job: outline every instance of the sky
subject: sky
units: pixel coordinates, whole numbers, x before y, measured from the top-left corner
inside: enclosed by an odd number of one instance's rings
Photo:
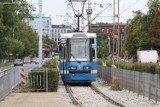
[[[42,0],[43,4],[42,5],[42,12],[45,16],[53,18],[52,19],[52,24],[72,24],[73,22],[74,21],[70,19],[75,19],[72,17],[66,17],[66,15],[67,13],[73,16],[73,12],[71,7],[68,7],[68,12],[67,9],[67,0]],[[133,17],[133,11],[141,10],[142,12],[147,13],[148,10],[147,5],[147,1],[149,0],[118,0],[120,1],[120,22],[126,23],[124,22],[128,21],[126,20]],[[91,17],[93,18],[105,8],[108,7],[104,12],[99,15],[102,17],[97,17],[92,23],[100,22],[107,23],[113,23],[113,0],[91,0],[92,3],[95,3],[91,6],[93,10],[93,13]],[[38,13],[39,9],[38,8],[38,1],[40,0],[27,0],[28,2],[32,4],[36,7],[36,11],[33,13]],[[73,4],[77,10],[79,10],[81,13],[80,6],[82,6],[78,3],[73,3]],[[100,4],[102,4],[101,7],[103,6],[103,8],[100,8]],[[58,16],[60,15],[63,15],[63,17]],[[86,15],[83,17],[87,18],[87,16]],[[86,11],[85,9],[84,12],[86,14]],[[86,6],[87,8],[87,5]]]

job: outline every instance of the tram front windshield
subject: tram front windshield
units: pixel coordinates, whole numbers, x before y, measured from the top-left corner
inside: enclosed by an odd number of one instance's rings
[[[89,57],[90,59],[89,54],[89,39],[87,38],[77,38],[75,39],[71,39],[71,57],[70,61],[77,61],[75,60],[82,61],[89,61]]]

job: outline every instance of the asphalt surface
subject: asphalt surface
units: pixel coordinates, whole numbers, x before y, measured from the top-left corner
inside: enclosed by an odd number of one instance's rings
[[[65,102],[63,96],[59,95],[59,93],[55,92],[35,92],[37,93],[31,92],[27,92],[25,93],[10,93],[4,100],[0,101],[0,107],[68,107],[68,106]],[[11,83],[13,87],[12,88],[18,84],[20,80],[20,75],[19,71],[22,66],[15,66],[15,68],[12,64],[11,66],[0,68],[1,72],[2,71],[6,69],[11,69],[11,78],[10,76]],[[25,75],[29,75],[28,74],[33,68],[38,67],[38,64],[31,63],[33,64],[25,64],[23,65],[24,69]]]

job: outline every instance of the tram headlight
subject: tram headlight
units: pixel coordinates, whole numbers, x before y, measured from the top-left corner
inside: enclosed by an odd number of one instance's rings
[[[70,66],[69,65],[68,70],[76,70],[77,69],[76,66]]]
[[[91,67],[89,66],[84,66],[84,68],[83,66],[84,70],[91,70]]]

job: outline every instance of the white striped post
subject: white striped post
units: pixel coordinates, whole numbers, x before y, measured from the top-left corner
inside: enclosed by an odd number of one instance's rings
[[[24,67],[21,67],[20,70],[21,83],[22,85],[25,84],[25,76],[24,71]]]

